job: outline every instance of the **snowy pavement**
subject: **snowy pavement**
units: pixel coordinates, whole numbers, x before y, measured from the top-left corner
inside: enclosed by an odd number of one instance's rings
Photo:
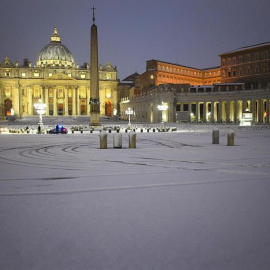
[[[0,268],[5,270],[52,269],[138,270],[142,269],[169,270],[189,269],[226,270],[268,270],[270,263],[270,219],[269,215],[270,197],[270,130],[259,130],[244,129],[235,132],[235,146],[227,146],[226,130],[220,131],[220,145],[212,145],[212,133],[208,130],[192,132],[187,130],[167,133],[137,133],[137,149],[128,149],[128,134],[123,133],[123,149],[113,149],[113,134],[108,134],[108,149],[99,149],[99,133],[57,135],[13,134],[0,134],[0,223]]]

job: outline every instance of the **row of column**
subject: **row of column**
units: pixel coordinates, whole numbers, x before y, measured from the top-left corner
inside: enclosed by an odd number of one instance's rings
[[[80,95],[78,87],[72,87],[72,115],[81,115],[81,106]],[[49,87],[43,87],[41,91],[41,102],[46,104],[46,111],[45,115],[49,115]],[[33,115],[34,106],[33,105],[33,89],[30,87],[28,87],[28,103],[29,101],[28,113],[29,115]],[[58,106],[57,89],[55,86],[53,89],[53,115],[56,116],[58,115]],[[63,114],[67,116],[69,114],[68,111],[68,88],[64,86],[64,97],[63,106],[64,110]],[[85,101],[86,109],[86,114],[89,115],[90,110],[90,106],[88,101],[90,100],[90,91],[88,88],[86,91],[86,103]]]
[[[196,122],[234,122],[238,122],[242,117],[242,113],[246,112],[246,109],[253,114],[253,118],[254,122],[263,123],[269,123],[269,116],[270,112],[269,107],[269,99],[261,99],[257,100],[253,99],[247,99],[243,100],[218,101],[202,102],[181,102],[181,111],[184,111],[184,104],[189,106],[187,110],[195,115],[190,117]],[[195,110],[192,109],[192,105],[195,105]],[[202,110],[202,115],[200,114]]]

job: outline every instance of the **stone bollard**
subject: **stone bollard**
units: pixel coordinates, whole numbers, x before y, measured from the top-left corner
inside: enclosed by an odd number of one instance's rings
[[[143,128],[141,128],[141,133],[143,133]]]
[[[227,146],[234,146],[234,131],[232,130],[228,132],[227,137]]]
[[[107,149],[107,132],[105,131],[101,131],[99,135],[100,137],[100,149]]]
[[[117,131],[117,133],[114,133],[113,136],[113,147],[116,148],[122,148],[122,134]]]
[[[132,130],[129,134],[129,148],[136,148],[136,133],[133,131]]]
[[[155,128],[153,128],[153,132],[155,132]]]
[[[219,130],[215,129],[217,130],[212,130],[212,144],[219,144]]]

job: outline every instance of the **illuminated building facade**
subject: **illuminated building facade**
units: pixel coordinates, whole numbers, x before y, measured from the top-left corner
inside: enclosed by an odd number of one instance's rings
[[[142,74],[136,79],[136,85],[138,85],[142,92],[146,92],[149,88],[163,84],[179,84],[202,85],[209,85],[221,82],[220,67],[216,67],[204,69],[198,69],[170,63],[156,60],[150,60],[146,62],[146,71]]]
[[[4,61],[0,63],[0,118],[13,114],[17,117],[26,116],[31,116],[37,114],[33,104],[40,100],[47,105],[45,115],[50,116],[69,116],[90,115],[90,107],[89,103],[90,97],[90,71],[88,63],[81,66],[75,63],[73,56],[67,47],[61,43],[61,39],[55,27],[49,44],[44,47],[40,52],[34,67],[26,58],[21,66],[18,62],[12,63],[7,56]],[[99,78],[100,114],[104,116],[112,116],[114,109],[117,109],[117,87],[118,83],[117,76],[117,69],[108,62],[104,66],[100,65],[98,70]]]
[[[221,81],[230,83],[241,82],[245,83],[248,88],[253,87],[253,88],[266,87],[270,80],[270,42],[266,42],[268,43],[264,43],[246,47],[224,53],[220,55],[221,59]]]
[[[132,121],[157,123],[162,121],[169,122],[182,121],[198,122],[239,123],[242,118],[242,114],[247,110],[253,114],[253,123],[269,123],[270,77],[270,42],[238,49],[221,55],[221,67],[206,69],[197,69],[155,60],[146,61],[146,72],[136,78],[135,85],[131,90],[129,97],[121,98],[120,109],[122,118],[127,118],[125,112],[129,106],[133,109],[134,113],[132,117]],[[158,109],[158,105],[164,105],[167,109],[162,111]],[[177,118],[182,115],[189,116],[185,118]],[[137,95],[133,90],[137,87]]]

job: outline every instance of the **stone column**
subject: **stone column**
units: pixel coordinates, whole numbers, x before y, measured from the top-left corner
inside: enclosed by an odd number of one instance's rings
[[[170,102],[169,105],[169,109],[168,122],[175,122],[176,120],[176,116],[175,118],[176,112],[176,107],[174,106],[174,102]],[[142,109],[143,111],[143,108]]]
[[[77,88],[77,92],[76,95],[77,99],[76,97],[77,103],[77,115],[81,115],[80,110],[80,101],[79,88]]]
[[[211,121],[213,124],[215,117],[215,108],[214,101],[211,101]]]
[[[86,114],[89,115],[90,115],[90,103],[89,105],[90,97],[90,87],[87,87],[86,90],[86,110],[87,110]],[[112,109],[113,111],[113,108]]]
[[[76,115],[76,94],[75,87],[73,87],[72,90],[72,115]]]
[[[28,111],[28,115],[33,115],[33,102],[32,89],[30,85],[28,88],[28,98],[29,102],[28,106],[29,104]]]
[[[207,121],[207,104],[205,101],[203,104],[203,122],[206,123]]]
[[[184,103],[182,101],[180,104],[180,111],[183,112],[184,110]]]
[[[262,123],[262,110],[263,112],[262,107],[262,101],[260,98],[258,101],[258,123]]]
[[[20,95],[19,90],[19,86],[17,83],[16,86],[15,84],[13,88],[12,86],[12,95],[13,99],[12,106],[14,111],[14,115],[19,116],[20,116],[20,110],[19,101]]]
[[[247,107],[246,106],[247,101],[246,100],[242,100],[242,113],[245,113]],[[242,116],[241,115],[241,117],[242,117]]]
[[[56,87],[54,87],[53,92],[54,93],[53,98],[53,115],[56,116],[57,116],[58,112],[57,114],[57,102],[56,89],[57,91]]]
[[[228,99],[226,102],[226,122],[229,123],[230,121],[230,102]]]
[[[45,97],[46,110],[46,114],[48,117],[49,113],[49,91],[48,86],[45,86],[45,95],[44,93]]]
[[[198,123],[199,113],[199,104],[200,103],[196,102],[196,116],[195,114],[196,119],[196,123]]]
[[[4,97],[3,97],[4,95],[3,90],[4,92],[3,87],[4,86],[0,85],[0,116],[2,119],[5,115],[4,106]]]
[[[44,102],[44,86],[41,86],[41,89],[40,94],[41,92],[40,99],[43,104]]]
[[[269,123],[269,100],[267,97],[266,104],[266,121],[265,119],[266,123]]]
[[[68,116],[68,90],[66,85],[64,89],[65,103],[64,102],[65,106],[65,108],[64,111],[65,109],[64,114],[66,116]]]
[[[255,115],[255,104],[253,103],[255,103],[253,99],[251,99],[250,102],[250,111],[252,114],[253,118],[253,122],[254,122],[256,118]]]
[[[192,109],[192,105],[190,101],[188,104],[189,118],[191,123],[191,117]]]
[[[218,119],[217,119],[219,123],[221,122],[222,118],[222,103],[223,102],[219,101],[218,112]]]
[[[238,110],[238,108],[237,104],[238,106],[238,101],[236,100],[234,100],[234,123],[237,123],[238,119],[238,112],[237,114]]]

